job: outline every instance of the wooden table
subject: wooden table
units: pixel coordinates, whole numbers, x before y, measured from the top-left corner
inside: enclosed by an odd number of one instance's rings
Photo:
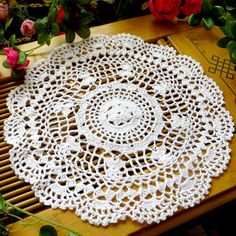
[[[88,236],[101,235],[105,236],[140,235],[156,235],[194,218],[227,202],[236,199],[236,137],[231,141],[232,157],[228,168],[226,172],[218,178],[213,181],[210,193],[202,203],[195,207],[187,210],[182,210],[162,223],[150,225],[136,223],[129,220],[105,227],[96,227],[82,221],[73,212],[69,211],[55,210],[46,208],[35,198],[30,186],[17,178],[14,174],[10,167],[8,150],[12,147],[4,141],[3,134],[3,121],[10,115],[6,105],[6,98],[10,90],[24,81],[12,81],[9,77],[9,71],[1,67],[0,68],[0,151],[0,191],[5,199],[18,206],[48,218],[65,224],[77,230],[84,236]],[[173,46],[179,53],[183,53],[191,56],[202,64],[206,74],[214,79],[220,88],[224,93],[226,104],[226,109],[230,111],[235,122],[236,120],[236,73],[233,69],[233,65],[230,63],[227,51],[216,46],[217,40],[222,37],[221,33],[216,27],[210,32],[206,32],[202,27],[192,28],[185,22],[179,22],[159,23],[150,15],[140,17],[92,28],[92,35],[102,34],[109,35],[120,33],[130,33],[141,37],[146,41],[160,44]],[[43,57],[46,57],[52,48],[63,43],[64,43],[64,36],[57,36],[50,47],[44,47],[36,51],[30,59],[32,63]],[[19,231],[10,233],[10,236],[31,235],[38,235],[38,229],[43,224],[39,223],[33,227],[26,227]],[[21,49],[27,49],[35,45],[35,43],[21,45]],[[21,226],[16,223],[10,227],[14,230]],[[65,231],[59,229],[60,235]],[[0,62],[4,61],[2,55]]]

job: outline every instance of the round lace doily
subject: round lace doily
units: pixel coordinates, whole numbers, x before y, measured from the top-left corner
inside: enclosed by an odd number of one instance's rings
[[[130,35],[122,34],[111,37],[101,36],[88,39],[78,43],[64,45],[55,49],[47,59],[41,60],[29,69],[24,84],[11,91],[7,102],[11,115],[5,123],[5,139],[14,146],[10,151],[10,158],[14,171],[19,177],[32,184],[32,189],[41,202],[54,208],[75,209],[77,215],[95,225],[105,225],[129,218],[136,221],[150,223],[164,220],[178,209],[191,207],[200,202],[208,192],[212,178],[218,176],[225,170],[230,157],[229,141],[233,134],[233,122],[229,112],[225,110],[222,93],[213,80],[206,77],[200,65],[188,56],[177,55],[173,48],[145,43],[142,39]]]

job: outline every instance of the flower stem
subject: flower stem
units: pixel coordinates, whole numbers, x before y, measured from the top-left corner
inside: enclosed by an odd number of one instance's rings
[[[24,220],[24,219],[20,217],[9,212],[7,212],[7,216],[8,215],[15,218],[19,220]]]
[[[45,218],[39,216],[31,213],[20,208],[6,201],[6,204],[11,207],[29,216],[31,216],[41,221],[43,221],[47,223],[64,229],[68,231],[77,235],[80,235],[77,232],[70,228],[54,221],[49,220]],[[7,213],[7,214],[11,215],[8,213]]]
[[[26,55],[31,55],[29,54],[33,53],[33,51],[45,45],[45,43],[41,45],[39,45],[31,49],[24,51],[24,53],[28,54]]]

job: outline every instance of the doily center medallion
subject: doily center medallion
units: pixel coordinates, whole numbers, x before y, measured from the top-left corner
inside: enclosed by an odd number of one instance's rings
[[[111,150],[118,151],[124,154],[135,151],[145,149],[151,141],[153,141],[158,136],[164,125],[162,118],[162,111],[155,98],[148,95],[146,91],[133,84],[125,84],[117,83],[102,86],[93,91],[88,92],[81,101],[81,108],[78,113],[77,118],[77,122],[79,131],[84,134],[89,142],[106,150],[113,151]]]

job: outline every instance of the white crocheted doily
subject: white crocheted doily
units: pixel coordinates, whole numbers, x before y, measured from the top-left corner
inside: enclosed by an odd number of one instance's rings
[[[176,54],[173,48],[149,44],[135,36],[123,34],[111,37],[101,36],[88,39],[78,43],[63,45],[53,50],[48,59],[41,60],[29,69],[24,84],[11,91],[7,101],[11,115],[5,123],[5,139],[14,146],[10,151],[10,159],[15,173],[22,179],[32,184],[32,189],[41,202],[54,208],[75,209],[77,215],[95,225],[105,225],[129,218],[136,221],[150,223],[164,220],[180,208],[192,207],[203,199],[209,190],[212,177],[217,177],[225,170],[230,157],[229,141],[233,134],[233,122],[229,112],[225,110],[222,93],[213,80],[205,76],[200,65],[190,57]]]

